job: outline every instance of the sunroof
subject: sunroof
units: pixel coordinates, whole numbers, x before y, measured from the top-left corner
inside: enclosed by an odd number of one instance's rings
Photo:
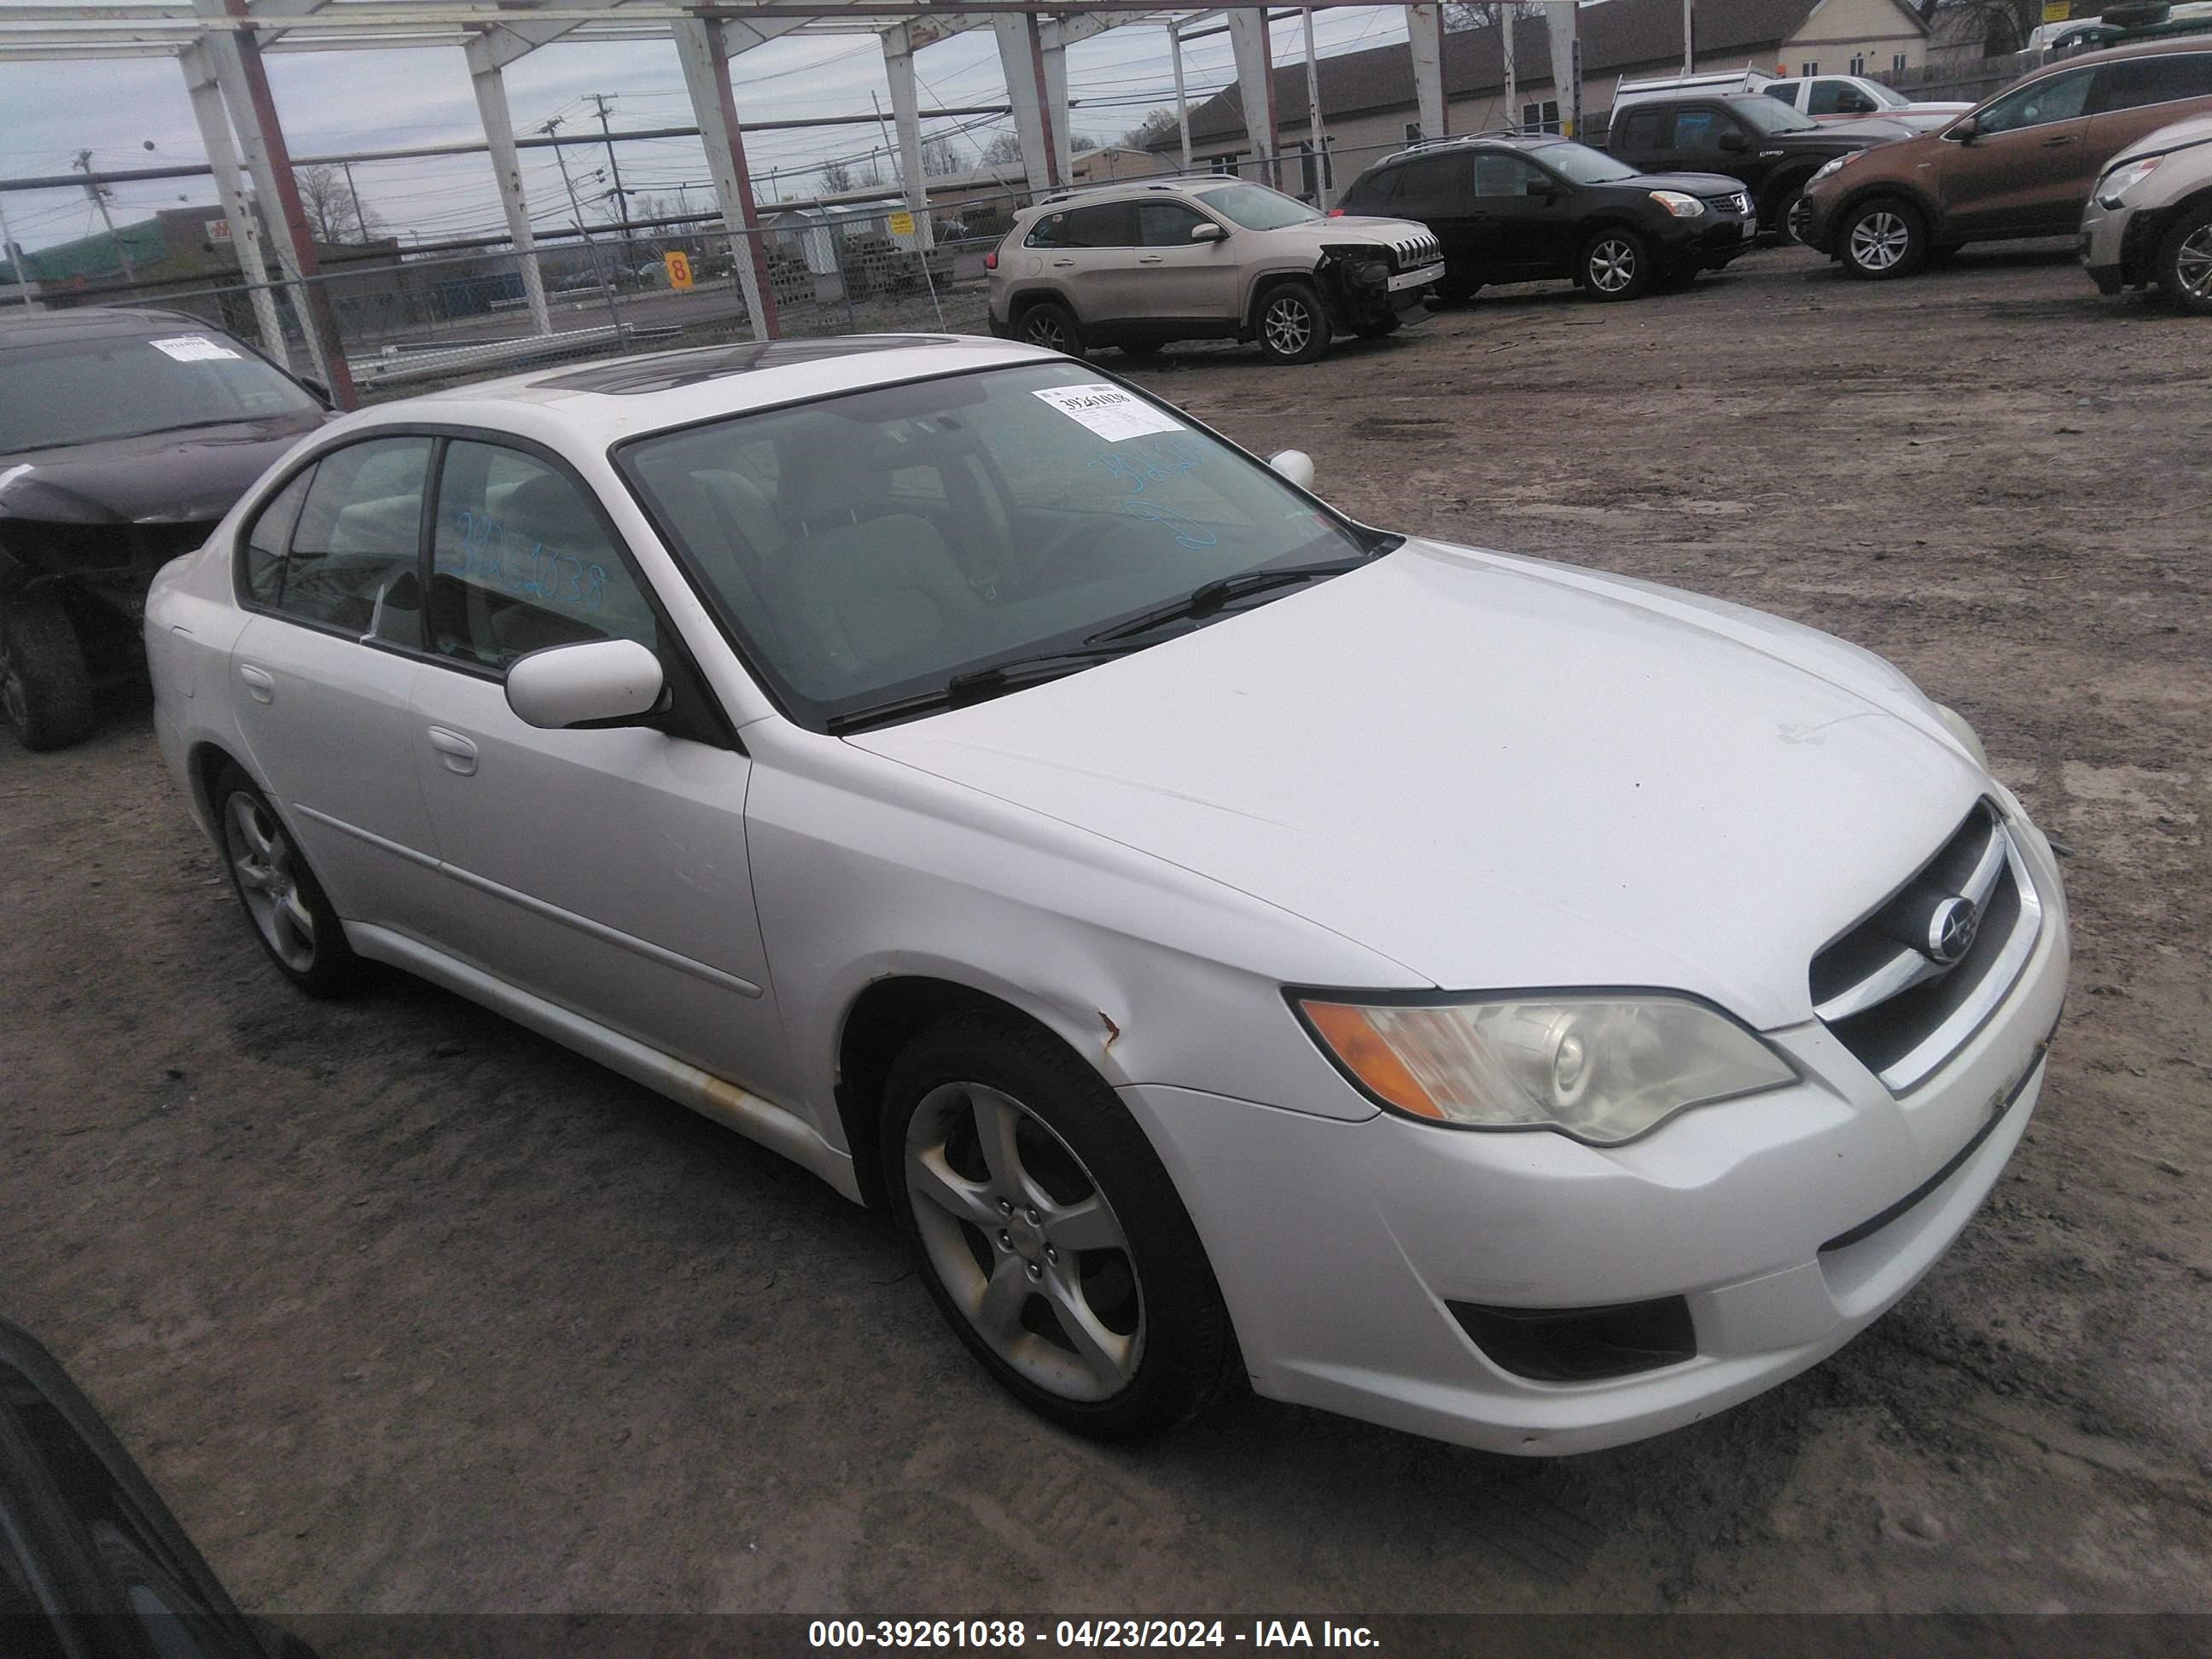
[[[880,351],[958,343],[951,336],[884,335],[781,340],[678,350],[649,357],[586,367],[535,382],[538,386],[615,395],[649,393],[678,388],[729,375]]]

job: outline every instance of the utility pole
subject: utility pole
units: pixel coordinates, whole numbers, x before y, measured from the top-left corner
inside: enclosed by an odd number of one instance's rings
[[[611,190],[617,204],[617,216],[618,222],[626,223],[629,217],[624,190],[623,186],[611,137],[608,108],[609,100],[605,94],[587,94],[595,103],[605,140],[611,178]]]
[[[618,343],[621,339],[621,325],[612,286],[602,266],[597,245],[593,242],[585,223],[574,185],[566,165],[562,147],[557,143],[552,146],[571,206],[574,222],[590,255],[593,274],[605,295],[608,310]],[[537,130],[548,137],[555,137],[563,120],[558,116],[550,118]]]
[[[903,174],[903,155],[902,150],[891,139],[877,94],[871,88],[871,100],[879,130],[879,137],[894,166],[895,182],[902,188],[906,182]]]
[[[355,215],[357,236],[361,242],[365,243],[369,240],[366,222],[351,171],[351,162],[341,163]]]
[[[8,231],[4,210],[4,198],[0,198],[0,256],[4,256],[12,272],[23,304],[27,309],[36,309],[21,261],[21,252]]]
[[[78,152],[75,167],[87,174],[86,189],[99,213],[120,263],[127,283],[135,285],[137,279],[126,247],[117,234],[102,187],[92,179],[91,149],[86,149]]]

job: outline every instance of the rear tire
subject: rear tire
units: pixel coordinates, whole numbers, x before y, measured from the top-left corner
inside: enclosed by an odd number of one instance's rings
[[[1789,186],[1781,193],[1770,220],[1777,246],[1786,247],[1802,244],[1811,210],[1803,195],[1803,180],[1800,179]]]
[[[1154,1436],[1204,1409],[1242,1374],[1226,1310],[1194,1228],[1157,1154],[1111,1088],[1056,1037],[1013,1018],[977,1012],[952,1016],[926,1031],[896,1060],[886,1083],[878,1148],[895,1225],[915,1258],[919,1275],[954,1332],[996,1381],[1035,1413],[1066,1429],[1098,1439],[1132,1440]]]
[[[1593,299],[1607,301],[1622,301],[1641,297],[1653,284],[1656,274],[1648,246],[1642,236],[1626,228],[1607,228],[1595,234],[1583,247],[1578,266],[1585,292]]]
[[[1073,313],[1058,301],[1039,301],[1028,307],[1022,313],[1016,328],[1017,337],[1027,343],[1080,360],[1086,356],[1086,349],[1079,325]]]
[[[341,922],[282,820],[244,770],[233,764],[222,769],[212,794],[213,814],[223,842],[226,868],[251,930],[275,967],[301,992],[320,1000],[338,997],[354,991],[362,978],[362,965],[345,939]]]
[[[2212,314],[2212,206],[2201,208],[2171,228],[2160,244],[2154,263],[2154,275],[2168,302],[2191,314]]]
[[[1309,283],[1291,281],[1270,289],[1261,297],[1257,308],[1257,335],[1263,352],[1279,363],[1303,363],[1314,360],[1328,349],[1333,337],[1332,326],[1319,295]]]
[[[1888,280],[1912,274],[1925,264],[1930,240],[1924,219],[1910,204],[1894,198],[1878,198],[1855,206],[1844,215],[1838,228],[1834,243],[1845,270],[1864,280]]]
[[[96,726],[97,716],[86,659],[75,627],[59,599],[50,592],[17,592],[0,599],[0,714],[23,747],[37,752],[63,748],[88,738]]]

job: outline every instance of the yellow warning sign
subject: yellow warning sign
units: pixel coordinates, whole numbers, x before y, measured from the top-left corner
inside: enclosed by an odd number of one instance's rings
[[[689,289],[693,286],[694,277],[691,265],[687,254],[679,251],[672,251],[664,254],[664,263],[670,285],[672,289]]]
[[[2042,21],[2046,24],[2070,21],[2073,13],[2072,0],[2045,0],[2042,10]]]
[[[915,230],[915,222],[913,214],[908,210],[895,210],[889,215],[888,223],[890,234],[898,236],[912,236]]]

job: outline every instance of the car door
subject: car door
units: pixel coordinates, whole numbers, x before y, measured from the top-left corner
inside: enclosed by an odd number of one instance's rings
[[[507,704],[504,671],[526,653],[596,639],[630,637],[657,652],[675,695],[706,714],[705,691],[605,518],[580,482],[548,454],[507,443],[455,438],[445,447],[434,506],[427,612],[428,653],[408,710],[413,764],[438,837],[447,882],[440,943],[498,978],[764,1096],[792,1097],[749,872],[744,810],[751,764],[733,739],[702,720],[686,736],[668,723],[548,731],[526,725]]]
[[[1196,228],[1220,223],[1185,202],[1169,198],[1133,203],[1135,247],[1132,261],[1116,278],[1112,299],[1116,314],[1219,322],[1236,318],[1239,271],[1226,237],[1194,242],[1190,233]]]
[[[1395,216],[1416,221],[1428,227],[1437,237],[1446,258],[1448,274],[1476,281],[1496,281],[1497,249],[1495,238],[1486,232],[1474,197],[1471,155],[1462,149],[1448,153],[1418,156],[1405,165],[1397,198],[1391,210]]]
[[[1048,242],[1042,248],[1043,274],[1051,279],[1083,323],[1116,321],[1127,315],[1127,276],[1135,258],[1133,204],[1123,202],[1068,208],[1044,216],[1032,234],[1033,241],[1041,233]]]
[[[2109,62],[2101,67],[2091,100],[2092,113],[2086,146],[2091,164],[2086,185],[2094,185],[2095,175],[2124,148],[2163,126],[2212,112],[2212,44],[2198,50],[2131,58]]]
[[[1810,82],[1803,112],[1820,120],[1841,120],[1850,119],[1881,113],[1881,106],[1851,79],[1840,76],[1820,76]]]
[[[329,452],[300,472],[254,517],[243,538],[238,590],[249,618],[231,650],[226,687],[247,761],[343,918],[420,932],[437,907],[436,841],[416,778],[406,719],[422,643],[421,542],[424,495],[434,440],[414,434],[372,438]]]
[[[1715,102],[1683,105],[1674,109],[1672,128],[1665,143],[1661,163],[1645,170],[1706,173],[1733,176],[1754,185],[1765,169],[1755,160],[1760,135],[1751,131],[1727,107]]]
[[[1474,198],[1483,239],[1489,247],[1500,280],[1530,279],[1571,275],[1577,250],[1571,187],[1523,156],[1501,150],[1478,152],[1473,160]]]
[[[2075,229],[2099,163],[2089,145],[2088,102],[2097,70],[2087,67],[2071,72],[2044,76],[1995,100],[1977,112],[1975,136],[1960,140],[1946,133],[1938,171],[1948,235],[1960,240],[1993,235],[2059,234]]]

